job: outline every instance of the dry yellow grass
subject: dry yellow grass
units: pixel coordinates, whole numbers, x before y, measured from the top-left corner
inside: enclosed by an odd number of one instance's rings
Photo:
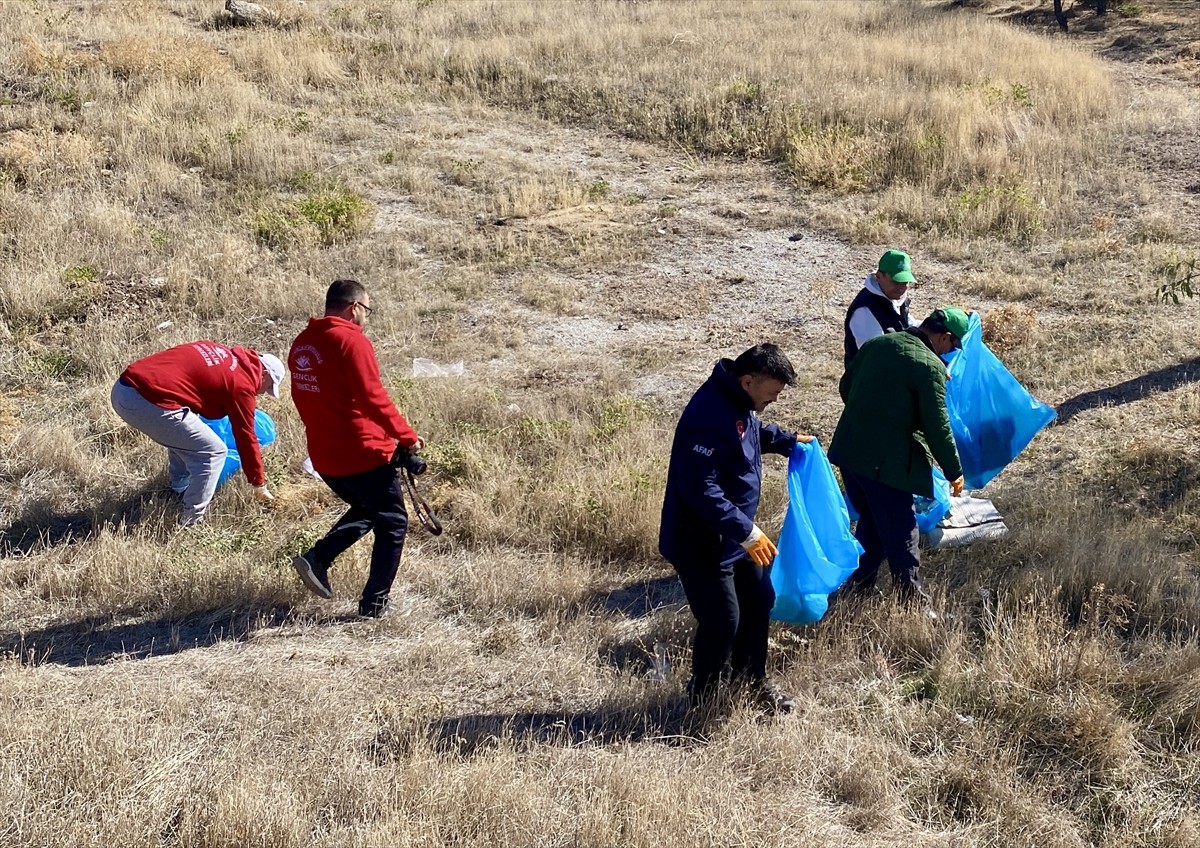
[[[1197,236],[1172,145],[1186,152],[1195,91],[1131,81],[1086,49],[962,9],[916,2],[397,2],[279,4],[286,27],[232,28],[211,0],[154,3],[0,3],[0,501],[0,844],[5,846],[786,845],[1199,845],[1196,457],[1188,449],[1200,403],[1191,370],[1197,304],[1169,310],[1152,303],[1151,269]],[[940,624],[889,604],[772,634],[772,670],[800,701],[800,715],[769,722],[740,707],[723,727],[700,727],[682,708],[691,624],[678,586],[654,549],[673,418],[713,361],[769,336],[791,352],[803,375],[771,415],[827,438],[836,420],[840,317],[869,263],[890,243],[910,245],[921,269],[917,308],[958,301],[983,309],[990,341],[1024,382],[1071,411],[990,488],[1015,531],[1009,539],[929,556],[928,583],[952,618]],[[390,391],[431,445],[425,489],[449,528],[440,539],[412,530],[388,619],[363,623],[348,616],[367,569],[365,544],[338,561],[330,605],[305,594],[287,564],[341,512],[333,496],[301,471],[304,432],[289,402],[264,401],[280,432],[265,461],[278,506],[262,511],[239,479],[220,492],[204,528],[178,532],[161,450],[112,416],[106,392],[129,360],[202,336],[280,353],[319,305],[329,279],[363,278],[377,307],[369,326]],[[768,461],[761,522],[774,533],[783,516],[782,462]],[[429,380],[408,376],[414,356],[465,362],[465,376]]]
[[[1037,316],[1033,310],[1020,304],[1007,304],[987,312],[983,319],[983,336],[986,343],[997,354],[1005,354],[1019,348],[1029,346],[1034,343],[1037,336]]]

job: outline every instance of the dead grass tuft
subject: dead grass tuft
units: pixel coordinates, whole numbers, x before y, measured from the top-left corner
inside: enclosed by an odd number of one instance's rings
[[[62,44],[52,43],[48,44],[32,32],[24,32],[21,36],[20,43],[13,58],[14,66],[25,73],[38,75],[59,72],[74,72],[89,66],[94,62],[94,56],[89,53],[69,50]]]
[[[222,78],[231,73],[232,69],[227,60],[218,54],[214,47],[201,41],[175,36],[161,35],[154,38],[128,37],[115,39],[102,44],[96,60],[119,78],[163,78],[195,83]]]
[[[1200,456],[1194,447],[1163,434],[1138,436],[1112,449],[1094,473],[1090,484],[1104,492],[1114,507],[1132,516],[1142,516],[1158,532],[1177,544],[1194,549],[1198,544],[1200,527],[1196,517],[1200,506]]]
[[[38,189],[46,191],[60,190],[94,180],[105,155],[104,147],[93,138],[76,132],[65,132],[13,130],[0,136],[0,173],[7,172],[16,187],[22,190]]]
[[[655,550],[659,503],[654,493],[656,480],[666,471],[661,462],[638,448],[650,438],[658,439],[652,409],[646,403],[610,390],[565,389],[551,402],[531,396],[510,400],[500,392],[483,392],[476,386],[447,384],[434,389],[414,382],[408,407],[436,437],[429,451],[439,470],[440,483],[434,491],[434,505],[441,505],[472,545],[516,544],[537,550],[566,549],[597,557],[645,557]]]
[[[1034,310],[1021,304],[1006,304],[989,310],[983,316],[983,337],[988,346],[999,355],[1025,347],[1034,342],[1037,332],[1037,316]]]
[[[234,65],[249,79],[264,86],[267,90],[293,97],[304,89],[332,89],[348,81],[348,74],[342,58],[328,50],[328,41],[305,35],[292,35],[241,41],[230,55]]]

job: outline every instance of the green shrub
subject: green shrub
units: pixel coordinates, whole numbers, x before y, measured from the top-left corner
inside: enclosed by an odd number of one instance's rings
[[[611,192],[611,186],[606,180],[598,179],[590,184],[586,191],[587,198],[595,200],[608,197]]]
[[[99,277],[99,272],[95,267],[89,266],[75,266],[64,270],[63,275],[63,281],[68,284],[78,284],[95,282]]]
[[[370,227],[373,217],[372,205],[361,196],[347,188],[325,182],[308,171],[299,173],[291,182],[292,187],[307,192],[295,201],[278,203],[255,212],[252,228],[256,243],[277,250],[286,250],[307,244],[318,244],[326,247],[345,242],[365,233]]]
[[[296,208],[301,218],[316,227],[320,243],[327,246],[350,239],[366,231],[372,218],[372,208],[364,198],[344,188],[335,188],[311,193],[300,200]]]

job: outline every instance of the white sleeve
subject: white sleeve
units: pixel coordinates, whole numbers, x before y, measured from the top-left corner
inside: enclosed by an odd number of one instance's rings
[[[911,311],[908,316],[908,327],[917,327],[920,325],[921,321],[913,316]]]
[[[855,340],[856,345],[860,348],[866,341],[884,334],[883,329],[867,307],[859,307],[851,316],[849,323],[849,328]]]

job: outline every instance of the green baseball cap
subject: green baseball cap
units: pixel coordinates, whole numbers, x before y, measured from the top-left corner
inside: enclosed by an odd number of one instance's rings
[[[884,253],[878,262],[878,270],[886,274],[899,284],[912,284],[917,282],[911,270],[911,258],[907,253],[895,249],[891,249]]]
[[[969,318],[966,312],[956,307],[941,307],[929,315],[935,325],[935,331],[949,332],[957,341],[959,347],[968,330]]]

